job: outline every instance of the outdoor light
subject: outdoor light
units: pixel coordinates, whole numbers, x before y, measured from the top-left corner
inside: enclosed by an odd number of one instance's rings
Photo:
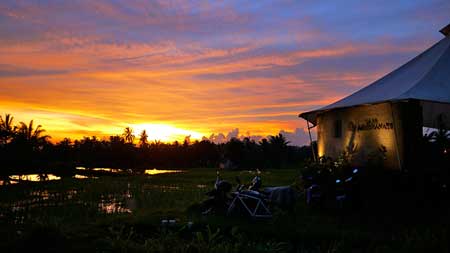
[[[354,175],[355,174],[359,171],[358,170],[356,167],[353,171]]]
[[[341,181],[342,180],[338,179],[337,178],[336,183],[340,183]]]

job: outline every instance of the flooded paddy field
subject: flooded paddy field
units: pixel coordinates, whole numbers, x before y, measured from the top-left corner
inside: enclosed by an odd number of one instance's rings
[[[20,227],[37,221],[42,222],[54,221],[63,224],[98,221],[99,219],[120,216],[135,217],[140,216],[151,217],[155,219],[172,218],[185,221],[190,218],[184,214],[188,207],[205,199],[205,192],[213,187],[217,171],[213,169],[176,170],[164,170],[150,169],[141,174],[122,174],[122,176],[94,176],[84,173],[85,168],[76,168],[79,173],[71,176],[58,176],[51,174],[35,174],[13,175],[3,177],[0,186],[0,222]],[[270,172],[263,172],[265,185],[291,184],[296,175],[296,171],[289,170],[279,174],[274,174]],[[240,175],[243,180],[249,182],[254,175],[254,171],[222,172],[223,177],[233,183],[235,175]],[[112,173],[118,172],[107,168],[95,168],[91,171],[108,171]]]
[[[181,174],[190,174],[181,170],[161,170],[153,169],[145,170],[145,173],[136,175],[132,174],[122,174],[118,176],[114,173],[122,173],[117,170],[105,168],[95,168],[91,169],[77,168],[77,174],[69,176],[59,176],[52,174],[26,174],[3,176],[0,180],[0,218],[5,222],[25,222],[24,219],[36,219],[41,214],[46,214],[48,210],[56,211],[70,207],[71,212],[78,212],[93,213],[97,215],[105,214],[126,213],[138,212],[143,209],[160,209],[173,206],[173,202],[177,202],[177,197],[171,195],[176,195],[188,202],[200,199],[203,186],[197,187],[198,183],[192,182],[192,186],[189,182],[180,183],[177,179],[173,179]],[[85,171],[109,171],[111,176],[93,176]],[[184,202],[178,202],[177,207],[183,208]],[[61,218],[68,213],[63,212]],[[210,177],[210,181],[215,179]]]
[[[0,245],[2,252],[15,252],[44,249],[48,252],[237,252],[269,252],[346,252],[354,247],[382,253],[386,249],[394,249],[398,252],[418,252],[422,249],[432,248],[437,252],[446,252],[449,219],[430,222],[418,221],[412,224],[409,220],[399,221],[397,217],[372,217],[357,212],[348,214],[319,211],[306,207],[301,200],[293,211],[274,210],[274,219],[266,221],[237,220],[219,216],[205,217],[195,212],[195,205],[206,199],[205,192],[212,189],[216,176],[216,169],[173,170],[157,174],[158,170],[151,169],[151,173],[93,176],[81,173],[70,176],[9,176],[15,183],[4,184],[0,186]],[[262,171],[263,187],[292,184],[298,176],[298,170]],[[255,175],[255,171],[223,171],[220,176],[235,185],[234,176],[239,176],[243,182],[250,182]]]

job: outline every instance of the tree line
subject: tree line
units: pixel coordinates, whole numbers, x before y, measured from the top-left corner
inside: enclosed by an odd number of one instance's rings
[[[90,168],[99,167],[107,167],[128,169],[169,168],[222,167],[231,169],[278,168],[298,168],[304,160],[311,157],[311,151],[309,146],[300,147],[291,146],[284,136],[280,134],[263,139],[257,142],[248,138],[239,139],[233,138],[225,143],[216,143],[206,140],[190,142],[188,138],[183,142],[166,143],[159,141],[148,142],[147,130],[143,130],[138,136],[133,135],[133,130],[129,127],[125,128],[122,134],[114,135],[108,138],[100,139],[94,136],[71,141],[68,137],[56,143],[50,142],[50,138],[40,124],[36,126],[33,120],[28,123],[21,122],[14,124],[13,117],[7,113],[4,117],[0,116],[0,166],[3,172],[17,171],[21,169],[30,170],[61,168],[72,169],[78,166]]]

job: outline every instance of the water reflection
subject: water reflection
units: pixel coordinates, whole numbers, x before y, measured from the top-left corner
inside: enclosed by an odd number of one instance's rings
[[[99,210],[100,210],[105,213],[109,214],[120,213],[129,213],[133,212],[129,208],[125,207],[123,203],[115,200],[115,199],[111,200],[102,200],[98,205]]]
[[[154,168],[155,169],[151,169],[145,170],[145,174],[150,175],[162,174],[167,173],[179,173],[184,171],[180,170],[162,170]]]
[[[77,170],[81,170],[96,171],[102,171],[114,173],[118,173],[122,171],[123,170],[112,168],[92,168],[80,167],[76,167]]]
[[[28,214],[34,212],[33,210],[43,210],[43,208],[62,208],[65,206],[70,206],[76,210],[80,208],[87,210],[96,210],[100,213],[111,214],[123,214],[132,213],[138,206],[137,199],[134,195],[129,186],[125,192],[104,194],[97,196],[91,196],[86,199],[85,190],[70,189],[63,191],[41,190],[30,190],[21,198],[11,202],[7,201],[3,203],[0,199],[0,217],[5,216],[11,217],[10,221],[19,224],[23,223],[25,218],[29,218]]]
[[[13,184],[17,184],[21,182],[39,182],[52,181],[61,180],[61,177],[53,174],[22,174],[18,175],[12,175],[3,177],[0,181],[0,186],[4,186]],[[95,179],[99,177],[96,177],[77,174],[73,176],[73,178],[78,179],[87,179],[91,178]]]
[[[99,211],[109,214],[120,213],[132,213],[132,210],[136,209],[136,200],[133,196],[130,183],[128,183],[126,192],[122,194],[112,194],[102,195],[100,202],[98,203],[98,207]]]
[[[12,181],[30,181],[37,182],[42,181],[59,180],[62,178],[53,174],[24,174],[22,175],[13,175],[9,176],[9,179]]]
[[[13,184],[17,184],[19,182],[17,181],[12,181],[8,176],[6,179],[0,180],[0,186],[4,186]]]
[[[78,179],[96,179],[99,177],[89,176],[84,175],[76,174],[77,175],[73,176],[73,178]]]
[[[156,190],[163,192],[173,192],[181,190],[181,187],[176,185],[168,185],[150,184],[144,184],[142,187],[142,188],[144,191],[149,190],[147,191]]]
[[[19,175],[13,175],[2,177],[0,180],[0,186],[3,186],[12,184],[16,184],[20,182],[39,182],[59,180],[62,178],[53,174],[21,174]],[[113,173],[119,173],[125,171],[120,169],[106,168],[94,168],[76,167],[80,174],[77,174],[71,177],[77,179],[96,179],[99,177],[88,175],[84,175],[87,174],[80,171],[103,171]],[[153,175],[171,173],[178,173],[185,172],[182,170],[171,170],[159,169],[153,168],[155,169],[149,169],[145,170],[145,175]],[[127,170],[127,172],[131,173],[131,170]]]
[[[92,168],[80,167],[76,167],[77,170],[90,171],[101,171],[113,173],[118,173],[126,171],[126,172],[133,173],[133,170],[129,169],[126,170],[113,168]],[[170,170],[160,169],[152,168],[154,169],[149,169],[145,170],[145,174],[150,175],[162,174],[169,173],[177,173],[184,172],[181,170]]]

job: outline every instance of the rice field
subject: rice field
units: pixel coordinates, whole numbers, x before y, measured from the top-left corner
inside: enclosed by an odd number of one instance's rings
[[[410,219],[399,220],[397,216],[376,216],[359,212],[347,213],[328,212],[307,207],[301,199],[293,211],[274,210],[274,219],[267,221],[255,221],[231,219],[226,217],[204,217],[195,212],[195,206],[207,197],[203,194],[213,187],[216,176],[215,169],[193,169],[161,174],[153,173],[137,175],[120,175],[89,177],[60,177],[37,182],[24,180],[0,186],[0,249],[3,253],[44,249],[48,252],[186,252],[348,252],[357,249],[367,252],[417,252],[432,249],[436,252],[448,252],[448,218],[425,216],[412,223]],[[294,184],[300,172],[296,170],[262,171],[263,187]],[[222,171],[221,177],[235,184],[234,177],[239,176],[243,182],[250,182],[255,175],[255,171]]]

